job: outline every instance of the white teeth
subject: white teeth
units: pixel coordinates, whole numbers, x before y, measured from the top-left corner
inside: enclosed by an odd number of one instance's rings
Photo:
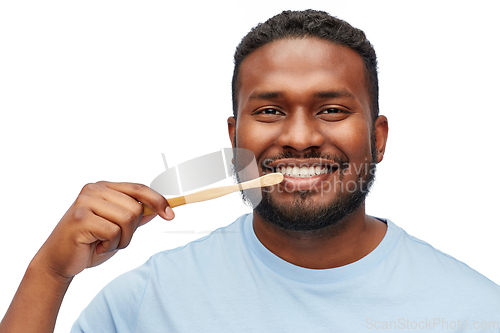
[[[328,168],[325,166],[309,166],[311,167],[304,166],[300,167],[296,166],[282,166],[276,168],[276,171],[290,177],[310,177],[322,174],[328,173]]]

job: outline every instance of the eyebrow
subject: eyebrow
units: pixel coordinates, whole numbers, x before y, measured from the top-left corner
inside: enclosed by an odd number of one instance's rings
[[[321,98],[325,99],[330,98],[339,98],[343,97],[354,98],[356,97],[350,92],[344,89],[342,90],[329,91],[319,92],[314,95],[317,98]]]
[[[281,92],[254,92],[249,96],[249,100],[257,99],[266,100],[281,98],[285,95]]]
[[[314,94],[315,98],[325,99],[332,98],[339,98],[343,97],[354,98],[356,97],[350,92],[344,89],[343,90],[325,91],[318,92]],[[281,98],[285,96],[285,94],[281,92],[277,91],[278,92],[254,92],[249,96],[249,100],[259,99],[262,100],[271,100]]]

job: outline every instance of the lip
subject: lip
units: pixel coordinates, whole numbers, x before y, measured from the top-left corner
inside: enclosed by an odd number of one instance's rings
[[[311,167],[319,166],[321,168],[327,168],[327,172],[324,173],[306,177],[297,177],[285,175],[283,181],[278,186],[286,192],[305,191],[320,191],[327,182],[329,188],[331,188],[330,180],[340,167],[338,163],[333,162],[329,160],[319,159],[279,159],[281,160],[276,160],[265,167],[272,168],[275,173],[278,168],[284,166]]]

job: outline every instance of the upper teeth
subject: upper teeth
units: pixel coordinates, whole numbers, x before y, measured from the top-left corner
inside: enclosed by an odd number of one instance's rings
[[[304,166],[300,167],[296,166],[281,166],[276,169],[276,171],[283,174],[284,175],[292,177],[309,177],[321,174],[324,174],[328,172],[328,170],[326,166],[309,166],[311,167]]]

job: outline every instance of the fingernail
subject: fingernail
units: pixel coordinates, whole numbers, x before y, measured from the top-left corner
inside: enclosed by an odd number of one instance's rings
[[[175,216],[175,215],[171,207],[169,206],[167,206],[166,210],[165,210],[167,218],[170,220],[172,220]]]

